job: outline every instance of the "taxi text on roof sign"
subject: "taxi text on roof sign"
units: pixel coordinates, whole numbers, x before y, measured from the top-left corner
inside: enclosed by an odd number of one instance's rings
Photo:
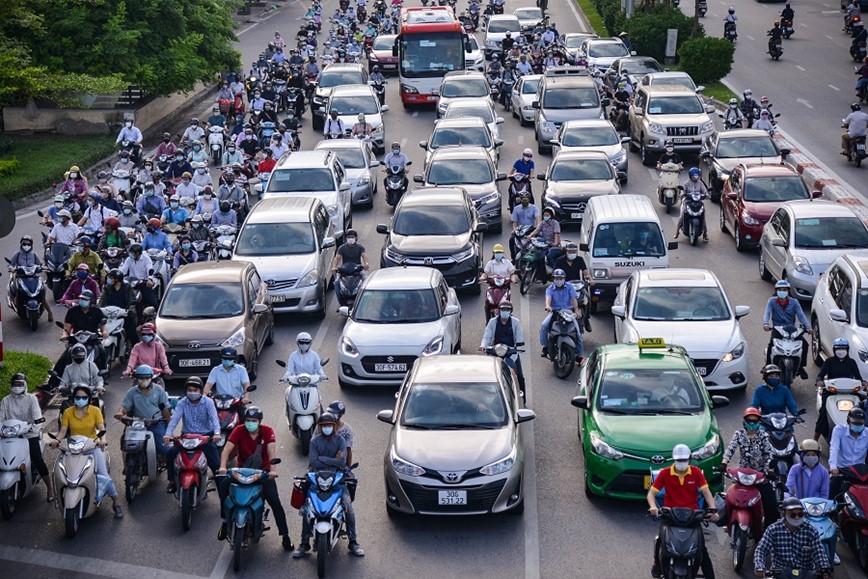
[[[638,345],[639,349],[659,349],[666,348],[665,340],[662,338],[640,338],[638,341]]]

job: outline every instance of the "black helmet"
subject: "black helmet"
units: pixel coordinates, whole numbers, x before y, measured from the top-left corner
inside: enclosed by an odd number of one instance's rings
[[[93,394],[92,390],[87,384],[83,383],[75,383],[70,386],[70,391],[74,397],[78,391],[83,391],[86,395],[89,401],[92,398]]]
[[[346,230],[345,237],[354,237],[358,238],[358,234],[356,230],[352,229]]]
[[[123,271],[117,268],[114,268],[109,273],[109,277],[116,281],[123,282],[125,277]]]
[[[578,251],[578,247],[576,243],[572,242],[568,242],[565,246],[565,251],[573,250]]]
[[[777,365],[773,364],[768,364],[761,369],[761,374],[764,378],[770,374],[775,374],[773,373],[781,374],[781,369]]]
[[[331,423],[333,424],[337,422],[336,416],[330,412],[324,412],[320,417],[317,424]]]
[[[850,107],[853,112],[860,111],[861,109],[861,107],[860,103],[857,103],[855,102],[851,104]]]
[[[26,378],[24,374],[19,372],[13,375],[12,376],[10,380],[10,386],[16,384],[14,383],[22,382],[26,384]]]
[[[93,243],[92,239],[88,236],[85,235],[78,238],[78,243],[82,245],[91,246]]]
[[[87,351],[85,346],[81,344],[74,344],[70,350],[70,354],[73,361],[79,363],[83,362],[87,354]]]
[[[803,505],[799,499],[795,497],[788,497],[781,503],[780,507],[783,511],[800,509],[804,509]]]
[[[263,412],[259,407],[255,406],[249,406],[245,411],[244,416],[245,420],[249,419],[262,420],[263,418]]]
[[[237,350],[232,347],[224,347],[220,352],[221,359],[236,359],[237,355]]]
[[[226,213],[230,211],[231,205],[229,201],[225,200],[220,202],[219,207],[220,211],[224,213]]]
[[[327,412],[332,414],[339,420],[344,415],[346,410],[343,402],[339,400],[334,400],[328,407]]]
[[[847,423],[851,424],[853,420],[863,423],[866,421],[866,415],[865,411],[861,408],[856,407],[850,410],[847,416]]]
[[[142,253],[143,249],[141,244],[137,243],[132,243],[129,247],[129,252],[132,253]]]
[[[186,380],[185,385],[185,391],[189,386],[193,386],[197,388],[201,391],[204,387],[203,384],[202,379],[197,376],[191,376]]]

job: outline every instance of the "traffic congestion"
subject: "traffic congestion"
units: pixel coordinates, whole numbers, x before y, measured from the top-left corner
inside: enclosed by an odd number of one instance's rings
[[[50,577],[73,568],[98,576],[196,576],[267,573],[400,577],[436,570],[446,576],[858,577],[868,571],[865,297],[868,293],[868,230],[857,212],[812,190],[776,137],[780,122],[767,95],[715,102],[686,73],[667,70],[623,35],[605,39],[585,30],[574,6],[433,3],[342,0],[286,7],[256,32],[243,48],[251,68],[226,74],[201,113],[151,146],[129,117],[117,135],[118,157],[92,175],[72,164],[48,206],[20,220],[8,246],[7,348],[40,352],[55,364],[48,378],[16,373],[0,406],[0,511],[6,531],[0,555],[15,571]],[[842,154],[859,167],[868,120],[858,101],[848,104]]]

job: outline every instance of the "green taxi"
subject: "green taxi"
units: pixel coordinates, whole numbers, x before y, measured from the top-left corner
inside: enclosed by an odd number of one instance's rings
[[[729,400],[722,396],[709,396],[685,349],[679,346],[667,345],[661,338],[644,338],[637,344],[612,344],[599,347],[588,357],[580,375],[577,396],[572,399],[572,405],[578,408],[578,433],[585,462],[584,485],[586,494],[629,499],[644,498],[650,485],[651,471],[672,463],[671,452],[675,444],[686,443],[693,452],[692,464],[702,468],[714,493],[722,488],[722,477],[711,470],[721,463],[724,445],[713,409],[728,406]]]

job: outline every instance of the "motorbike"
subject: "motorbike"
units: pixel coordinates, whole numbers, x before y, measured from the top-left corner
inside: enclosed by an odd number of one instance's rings
[[[524,342],[520,342],[515,346],[511,346],[504,344],[497,344],[485,348],[484,353],[490,356],[495,356],[501,358],[505,364],[514,370],[517,374],[520,384],[523,383],[524,377],[519,371],[516,360],[520,354],[526,351],[518,348],[524,346]],[[526,398],[523,386],[522,388],[522,401]]]
[[[208,133],[208,144],[214,166],[219,166],[223,153],[225,141],[225,135],[224,128],[219,126],[210,126]]]
[[[203,499],[207,498],[209,477],[210,478],[208,465],[202,447],[210,441],[208,436],[191,433],[186,433],[174,438],[174,444],[179,445],[182,449],[175,458],[176,472],[176,489],[175,496],[178,500],[181,512],[182,527],[186,532],[192,527],[192,512]]]
[[[302,453],[305,457],[309,454],[310,442],[316,427],[317,422],[322,412],[321,399],[318,385],[321,380],[327,379],[315,374],[302,374],[289,376],[285,380],[281,378],[280,382],[288,382],[289,386],[285,389],[285,413],[288,427],[294,436],[300,440]],[[286,368],[286,363],[281,360],[276,360],[279,367]],[[328,358],[321,362],[322,367],[327,364]]]
[[[117,247],[109,247],[100,251],[101,258],[105,266],[106,270],[110,271],[121,267],[127,256],[126,252],[123,248]]]
[[[703,201],[703,194],[695,192],[686,197],[686,206],[683,218],[682,229],[687,236],[691,245],[695,246],[704,229],[705,217],[705,207]]]
[[[555,375],[561,379],[566,379],[572,372],[577,359],[578,336],[575,323],[576,314],[569,310],[553,310],[547,341],[548,358],[554,363]]]
[[[591,310],[590,285],[583,280],[566,280],[567,284],[572,285],[577,295],[577,300],[580,310],[578,317],[580,322],[585,332],[591,332],[590,318]]]
[[[520,283],[519,287],[521,295],[526,295],[534,281],[536,281],[538,273],[539,262],[545,261],[549,246],[543,237],[537,237],[529,240],[522,240],[526,245],[521,246],[520,263],[518,267],[518,272]],[[548,263],[545,270],[549,273],[548,269]]]
[[[337,272],[338,276],[336,282],[338,289],[338,298],[339,306],[350,306],[353,304],[362,284],[363,278],[362,274],[363,268],[361,264],[349,263],[342,263]]]
[[[851,44],[849,51],[851,56],[855,62],[862,62],[866,55],[866,45],[868,45],[865,40],[858,41],[854,40]]]
[[[155,248],[151,248],[145,251],[153,263],[152,272],[149,279],[153,282],[153,292],[157,301],[159,302],[170,278],[169,263],[167,259],[168,255],[166,251]]]
[[[706,520],[714,510],[695,510],[687,508],[671,508],[665,507],[660,510],[660,517],[665,521],[665,525],[661,528],[661,536],[659,542],[659,559],[663,576],[667,577],[688,579],[697,577],[701,563],[702,554],[704,550],[704,535],[700,525],[707,524]]]
[[[831,433],[835,426],[846,423],[847,415],[852,408],[860,406],[864,398],[860,380],[843,378],[825,380],[822,387],[817,389],[817,410],[822,411],[823,397],[824,391],[829,394],[825,404],[825,409],[828,419],[828,432],[821,432],[831,444]]]
[[[132,504],[137,497],[142,480],[146,477],[154,482],[162,468],[158,464],[156,446],[163,441],[156,441],[153,434],[148,428],[164,419],[159,415],[166,405],[160,403],[160,410],[154,416],[147,418],[128,416],[123,416],[120,420],[125,426],[122,438],[122,450],[124,454],[124,482],[126,499],[128,504]]]
[[[801,417],[807,410],[801,409],[797,416],[789,416],[784,413],[773,413],[761,416],[761,426],[768,434],[772,449],[772,457],[767,478],[774,483],[774,488],[778,503],[783,501],[787,476],[797,456],[798,450],[794,429],[794,423],[804,421]]]
[[[258,135],[258,139],[260,143],[270,143],[272,135],[276,132],[276,124],[271,121],[264,120],[260,124]]]
[[[732,550],[732,561],[734,570],[738,573],[742,570],[748,546],[751,540],[758,542],[763,533],[763,506],[758,485],[763,484],[766,479],[764,473],[748,468],[722,468],[725,477],[733,482],[726,491],[725,500],[725,514],[723,519],[730,535],[730,546]]]
[[[72,538],[76,536],[81,520],[91,516],[97,511],[104,497],[104,488],[108,482],[100,480],[101,476],[96,474],[96,460],[92,453],[97,447],[97,441],[84,436],[74,435],[59,442],[60,453],[54,468],[54,487],[57,495],[56,504],[64,520],[66,537]],[[107,468],[110,474],[110,454],[104,453]],[[97,436],[102,437],[106,431],[100,431]],[[50,438],[57,440],[53,434],[49,433]]]
[[[850,144],[847,156],[848,162],[854,163],[855,167],[860,167],[863,159],[868,158],[868,153],[866,153],[866,139],[865,135],[860,137],[852,137],[850,140]]]
[[[39,431],[34,427],[45,422],[44,417],[36,420],[33,424],[15,419],[9,419],[0,423],[0,515],[5,520],[10,519],[14,514],[17,504],[32,493],[40,478],[32,466],[30,454],[30,447],[27,435]],[[42,448],[42,440],[40,435],[40,453]]]
[[[778,61],[783,54],[782,41],[779,39],[775,40],[771,39],[769,42],[769,48],[768,52],[772,60]]]
[[[230,481],[228,494],[225,501],[227,529],[226,538],[232,550],[233,570],[237,572],[241,566],[242,551],[252,543],[257,544],[268,528],[265,525],[269,512],[265,505],[262,489],[262,484],[269,475],[268,471],[252,468],[230,468],[226,474]],[[282,461],[278,458],[271,458],[269,464],[276,465]]]
[[[213,259],[213,244],[207,240],[196,240],[192,242],[193,248],[197,252],[199,262],[210,261]]]
[[[385,104],[385,84],[388,84],[388,82],[384,80],[380,81],[371,81],[368,83],[372,86],[381,106]]]
[[[31,265],[33,266],[18,266],[13,269],[14,275],[10,276],[6,300],[9,307],[18,314],[21,319],[27,320],[32,331],[37,330],[39,320],[44,310],[45,286],[40,276],[41,266]],[[7,257],[7,263],[11,263]]]
[[[120,195],[126,197],[126,194],[131,190],[133,182],[130,171],[122,169],[117,169],[112,172],[112,184],[116,189]]]
[[[502,86],[500,93],[500,100],[504,108],[504,110],[508,112],[511,111],[512,92],[515,82],[511,77],[503,81]]]
[[[783,31],[783,39],[790,39],[794,33],[793,20],[791,19],[781,19],[781,27]]]
[[[235,240],[237,233],[237,228],[230,225],[219,225],[214,228],[217,257],[218,260],[225,260],[231,258]]]
[[[520,198],[525,195],[529,195],[530,204],[534,206],[535,202],[529,179],[525,174],[517,172],[509,178],[510,183],[508,189],[508,208],[511,213],[516,204],[520,204]]]
[[[485,322],[499,315],[500,304],[506,301],[511,301],[511,292],[510,290],[511,282],[510,278],[499,275],[490,276],[480,283],[487,283],[488,287],[485,298]]]
[[[723,119],[724,130],[735,130],[743,128],[742,125],[743,121],[739,119],[735,116],[726,116],[723,114],[718,114],[719,118]]]
[[[386,201],[389,206],[395,207],[408,188],[408,180],[406,176],[406,168],[396,164],[388,165],[382,160],[380,165],[387,166],[387,174],[384,180],[384,184],[386,191]],[[412,160],[406,163],[407,167],[412,164]]]
[[[490,76],[486,78],[490,88],[490,97],[494,103],[499,103],[501,99],[500,99],[502,84],[502,82],[499,76],[493,77]]]
[[[68,286],[68,282],[66,276],[66,271],[67,265],[72,256],[72,249],[69,245],[55,242],[45,249],[43,270],[46,274],[46,284],[48,288],[52,290],[53,298],[56,303],[59,303]]]
[[[840,472],[847,486],[843,493],[843,505],[838,514],[837,521],[841,536],[856,556],[862,570],[868,573],[868,519],[865,514],[868,509],[868,465],[864,464],[850,466]]]
[[[723,37],[727,40],[734,43],[737,38],[737,27],[735,23],[731,22],[725,21],[724,26],[724,32]]]
[[[304,500],[302,514],[307,520],[313,532],[314,547],[317,557],[317,573],[320,578],[324,577],[326,572],[326,557],[335,547],[339,539],[344,536],[345,514],[341,498],[346,485],[352,497],[356,483],[356,478],[350,477],[346,469],[328,470],[311,471],[304,477],[295,477],[294,493],[299,492],[304,493]],[[357,463],[350,467],[349,471],[357,467]]]
[[[127,355],[127,338],[124,326],[126,317],[129,314],[127,309],[114,306],[108,306],[100,309],[107,320],[106,329],[109,335],[101,341],[106,354],[106,366],[109,368],[114,360],[123,360]]]
[[[700,0],[699,5],[699,16],[704,18],[706,14],[708,9],[706,0]]]
[[[659,203],[664,205],[667,215],[678,200],[678,192],[683,189],[679,182],[679,176],[683,166],[669,162],[663,164],[658,174],[658,185],[657,190]]]
[[[837,542],[837,529],[833,519],[837,511],[837,503],[835,500],[812,497],[801,500],[806,516],[808,523],[812,525],[817,531],[820,537],[820,540],[826,550],[829,561],[833,561]]]
[[[775,326],[774,331],[779,335],[773,339],[770,355],[770,363],[777,365],[781,370],[781,383],[790,386],[796,377],[800,368],[803,344],[801,337],[806,329],[793,325]]]
[[[221,452],[229,436],[236,426],[240,425],[239,414],[243,407],[242,398],[235,398],[231,396],[218,396],[214,395],[214,400],[221,429],[220,440],[216,443]]]

